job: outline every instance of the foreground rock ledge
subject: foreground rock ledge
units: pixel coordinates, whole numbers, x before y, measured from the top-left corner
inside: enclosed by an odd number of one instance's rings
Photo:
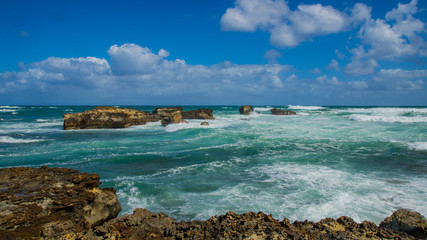
[[[182,239],[427,239],[427,221],[420,213],[403,210],[398,210],[382,222],[379,227],[374,223],[367,221],[356,223],[351,218],[343,216],[337,219],[326,218],[318,222],[304,221],[296,221],[292,223],[286,218],[280,221],[261,212],[257,213],[251,212],[240,214],[229,212],[224,215],[212,217],[205,221],[178,222],[162,213],[152,213],[147,210],[138,208],[133,213],[116,218],[120,208],[114,189],[108,188],[99,188],[99,175],[83,173],[70,169],[42,167],[37,169],[29,168],[12,168],[0,169],[0,239]]]

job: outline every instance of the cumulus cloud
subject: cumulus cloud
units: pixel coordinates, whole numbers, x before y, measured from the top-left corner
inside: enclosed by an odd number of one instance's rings
[[[5,92],[26,89],[53,90],[59,86],[70,85],[83,88],[99,89],[105,91],[116,91],[131,92],[135,94],[162,95],[196,93],[212,95],[230,91],[239,91],[249,93],[262,92],[272,88],[283,88],[282,74],[290,70],[289,66],[276,64],[258,65],[241,65],[225,62],[209,66],[201,65],[191,65],[180,59],[170,60],[165,59],[170,53],[162,49],[156,54],[149,49],[135,44],[129,44],[117,45],[112,45],[108,51],[110,58],[110,63],[105,59],[93,57],[77,58],[64,58],[50,57],[45,60],[29,64],[17,72],[6,72],[0,73],[0,91]]]
[[[161,64],[165,57],[169,56],[169,53],[163,49],[159,50],[158,54],[153,53],[149,48],[142,47],[138,45],[130,43],[127,43],[120,46],[116,45],[111,46],[108,52],[109,56],[110,54],[111,68],[114,74],[119,75],[139,74],[152,73]]]
[[[284,47],[293,47],[298,45],[302,42],[315,36],[324,35],[341,32],[346,28],[349,22],[349,16],[331,6],[324,6],[320,4],[314,4],[310,5],[302,4],[298,5],[297,9],[292,11],[284,0],[236,0],[234,8],[228,8],[221,19],[221,26],[223,30],[230,31],[244,31],[253,32],[259,29],[271,32],[270,40],[273,45]]]
[[[427,56],[427,44],[421,35],[426,33],[426,29],[424,23],[412,15],[418,13],[417,4],[417,0],[413,0],[407,4],[398,4],[398,7],[386,13],[385,19],[371,19],[369,14],[366,14],[367,10],[358,10],[358,12],[366,12],[354,15],[359,15],[364,16],[364,21],[359,31],[358,37],[363,44],[357,48],[350,51],[353,53],[352,62],[345,67],[346,72],[352,74],[369,74],[373,72],[375,68],[379,66],[378,60],[396,61],[404,58],[417,57],[422,57]],[[359,6],[358,8],[363,9]]]

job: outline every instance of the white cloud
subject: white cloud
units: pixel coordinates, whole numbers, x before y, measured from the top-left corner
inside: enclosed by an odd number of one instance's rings
[[[361,27],[358,36],[364,45],[352,50],[353,53],[352,62],[345,67],[346,72],[352,74],[368,74],[373,72],[375,68],[379,66],[378,60],[398,61],[403,58],[416,57],[422,57],[427,56],[427,44],[422,36],[426,31],[425,24],[412,16],[418,12],[416,0],[412,0],[409,4],[398,4],[398,7],[386,13],[385,19],[368,19],[367,10],[360,10],[361,8],[356,12],[366,12],[362,14],[357,14],[354,16],[364,16],[364,22]]]
[[[340,71],[340,66],[337,60],[334,59],[333,58],[327,67],[328,69],[332,69],[336,71]]]
[[[272,49],[267,51],[264,54],[264,58],[268,60],[269,63],[277,63],[277,58],[283,57],[282,56],[282,55],[279,51]]]
[[[287,14],[290,11],[287,4],[284,0],[236,0],[234,8],[228,8],[225,13],[221,18],[221,26],[223,30],[230,31],[247,31],[252,32],[257,30],[258,28],[263,29],[267,29],[273,26],[279,25],[283,16]]]
[[[109,56],[110,54],[111,68],[114,74],[119,75],[142,74],[152,73],[164,60],[165,57],[169,56],[169,53],[165,50],[161,49],[157,54],[153,53],[149,48],[145,48],[135,44],[127,43],[120,46],[115,45],[111,46],[108,52]]]
[[[49,57],[48,59],[30,64],[18,72],[6,72],[0,73],[0,92],[10,92],[21,89],[28,89],[50,91],[64,85],[71,85],[88,89],[98,89],[103,91],[132,93],[151,95],[166,95],[170,94],[179,95],[190,93],[198,93],[210,95],[236,91],[250,93],[258,93],[273,88],[283,88],[282,77],[283,73],[289,71],[289,66],[276,64],[258,65],[241,65],[225,62],[211,66],[199,65],[191,65],[180,59],[172,60],[164,59],[170,54],[165,50],[161,49],[156,55],[150,49],[141,47],[135,44],[124,44],[120,46],[115,45],[111,46],[108,52],[110,55],[111,67],[107,60],[93,57],[79,58],[63,58]]]
[[[244,31],[253,32],[259,29],[271,32],[270,40],[272,44],[283,47],[293,47],[315,36],[331,34],[340,32],[344,30],[348,24],[349,16],[330,6],[324,6],[320,4],[315,4],[311,5],[301,4],[293,11],[290,10],[288,4],[283,0],[236,0],[234,8],[228,8],[221,19],[221,26],[223,30],[232,31]]]

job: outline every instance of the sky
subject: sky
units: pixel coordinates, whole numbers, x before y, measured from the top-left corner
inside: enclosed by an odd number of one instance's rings
[[[190,0],[92,1],[2,0],[0,10],[0,105],[269,105],[333,105],[408,106],[427,105],[427,0],[354,1],[330,0]]]

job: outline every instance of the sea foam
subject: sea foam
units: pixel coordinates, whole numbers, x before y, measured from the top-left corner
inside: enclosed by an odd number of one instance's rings
[[[408,117],[406,116],[394,116],[368,115],[358,114],[354,114],[349,116],[349,120],[356,121],[360,121],[365,122],[369,121],[376,122],[387,122],[391,123],[393,122],[408,123],[412,123],[427,122],[427,117],[421,116]]]
[[[325,107],[317,106],[309,106],[293,105],[288,105],[288,109],[301,110],[320,110],[325,109]]]
[[[31,143],[45,141],[45,139],[17,139],[12,137],[6,136],[0,136],[0,143],[16,144],[25,143]]]

